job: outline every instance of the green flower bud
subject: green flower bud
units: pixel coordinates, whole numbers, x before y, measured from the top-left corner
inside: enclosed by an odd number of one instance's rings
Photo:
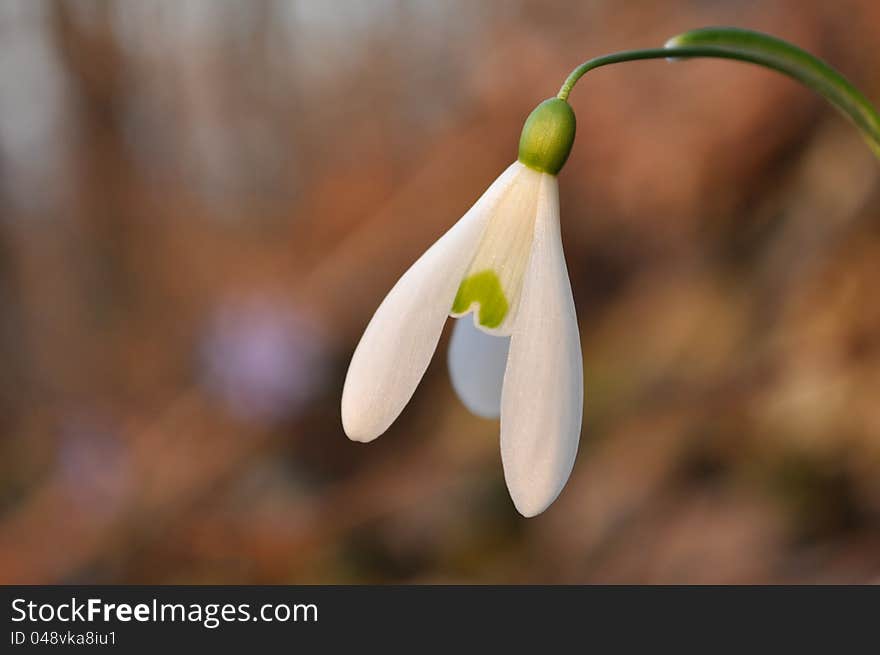
[[[518,160],[527,166],[535,170],[555,175],[559,172],[567,160],[575,138],[576,122],[574,113],[570,105],[564,100],[554,97],[539,104],[531,113],[526,121],[520,138]]]

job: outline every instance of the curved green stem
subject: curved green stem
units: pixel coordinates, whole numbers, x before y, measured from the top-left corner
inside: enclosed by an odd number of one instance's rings
[[[724,58],[751,62],[759,64],[763,63],[760,58],[745,52],[728,51],[714,47],[699,46],[679,47],[668,47],[631,50],[608,54],[586,61],[571,72],[561,87],[557,97],[562,100],[567,100],[574,86],[587,72],[607,65],[632,61],[655,59],[689,58],[703,57]]]
[[[868,100],[842,75],[827,63],[794,45],[766,34],[735,28],[705,28],[687,32],[670,39],[665,47],[619,52],[591,59],[574,69],[561,87],[557,97],[566,101],[574,86],[583,75],[596,68],[621,62],[663,58],[670,59],[702,57],[732,59],[751,63],[775,70],[801,82],[827,99],[859,128],[875,155],[880,157],[880,115]]]

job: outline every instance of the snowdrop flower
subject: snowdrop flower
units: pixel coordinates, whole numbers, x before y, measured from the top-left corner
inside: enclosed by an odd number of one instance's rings
[[[556,176],[568,157],[575,136],[575,117],[566,100],[576,83],[589,71],[608,65],[648,59],[678,60],[703,57],[737,60],[756,64],[792,77],[821,94],[857,126],[876,155],[880,158],[880,114],[858,90],[830,65],[792,44],[765,34],[734,28],[704,28],[679,34],[661,47],[611,53],[585,61],[569,74],[556,97],[543,102],[528,116],[520,141],[518,160],[499,176],[472,208],[403,275],[376,311],[352,357],[342,396],[342,423],[351,440],[370,442],[389,428],[412,396],[434,353],[447,316],[459,318],[450,343],[449,361],[452,384],[466,406],[479,415],[501,418],[501,453],[506,482],[516,508],[526,517],[541,513],[557,498],[570,474],[577,450],[582,418],[582,362],[575,311],[561,244]]]
[[[410,400],[431,359],[448,316],[460,317],[451,342],[449,362],[453,386],[466,406],[479,415],[501,418],[501,453],[506,482],[517,511],[528,517],[541,513],[557,498],[572,470],[581,430],[583,395],[582,366],[578,325],[561,242],[557,174],[567,158],[575,135],[575,116],[566,101],[554,97],[540,104],[527,119],[520,142],[519,157],[493,183],[467,213],[408,269],[377,309],[352,357],[342,396],[342,421],[346,434],[354,441],[370,442],[386,431]]]

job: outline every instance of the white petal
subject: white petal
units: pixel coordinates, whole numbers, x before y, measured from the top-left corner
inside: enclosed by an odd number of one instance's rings
[[[522,285],[534,235],[538,199],[543,175],[518,162],[514,165],[518,170],[515,181],[500,200],[488,223],[478,248],[463,279],[461,305],[453,307],[452,316],[459,317],[473,311],[475,325],[489,334],[509,336],[517,314]]]
[[[476,327],[469,316],[456,320],[448,352],[448,363],[452,386],[463,403],[471,412],[485,418],[494,419],[500,415],[502,384],[506,366],[510,339],[487,334]]]
[[[524,282],[519,314],[512,334],[509,357],[503,385],[501,416],[501,448],[506,482],[517,510],[527,518],[541,513],[555,500],[568,478],[576,456],[582,420],[583,390],[582,360],[576,315],[562,247],[559,224],[558,189],[555,176],[545,175],[541,185],[533,246]]]
[[[520,169],[511,166],[497,179],[466,214],[410,267],[388,294],[375,313],[353,355],[344,385],[341,410],[343,426],[350,439],[358,441],[371,441],[384,432],[397,417],[411,397],[429,364],[462,277],[474,255],[487,222],[499,200]]]

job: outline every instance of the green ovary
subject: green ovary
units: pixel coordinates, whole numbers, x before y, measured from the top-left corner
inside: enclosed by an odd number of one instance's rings
[[[459,288],[453,303],[452,312],[458,314],[465,313],[474,302],[479,303],[478,323],[488,328],[496,328],[502,323],[509,309],[508,302],[504,294],[499,278],[495,272],[487,269],[474,274],[464,279]]]

